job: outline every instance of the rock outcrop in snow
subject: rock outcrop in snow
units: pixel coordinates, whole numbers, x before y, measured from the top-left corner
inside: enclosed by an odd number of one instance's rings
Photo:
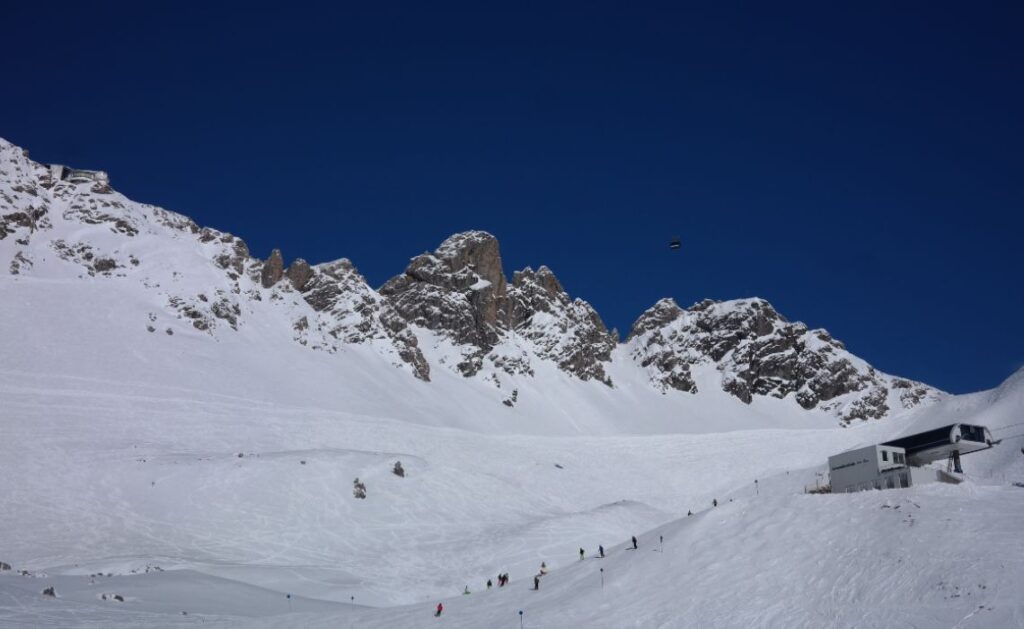
[[[346,343],[364,343],[376,339],[386,339],[401,360],[411,366],[415,376],[423,380],[429,380],[430,368],[418,346],[417,339],[405,321],[390,304],[368,285],[348,259],[341,259],[334,262],[317,265],[309,270],[307,280],[301,281],[307,272],[293,264],[289,271],[289,278],[293,286],[302,285],[302,298],[317,312],[316,327],[328,336]]]
[[[710,363],[721,373],[721,388],[749,405],[755,396],[791,397],[804,409],[821,408],[833,412],[844,420],[882,418],[895,408],[908,409],[937,397],[937,392],[922,384],[881,374],[865,362],[846,351],[845,346],[823,329],[809,330],[803,323],[787,321],[765,300],[755,298],[721,302],[706,300],[684,310],[671,299],[662,299],[636,321],[627,340],[631,357],[641,367],[646,369],[657,386],[698,394],[691,367]]]
[[[485,353],[499,342],[503,331],[507,329],[508,300],[497,240],[486,232],[467,232],[448,237],[433,254],[425,253],[413,258],[404,273],[393,278],[383,285],[380,290],[406,320],[424,328],[443,333],[456,344],[475,346]],[[468,376],[476,372],[467,365],[463,370]]]
[[[525,340],[533,356],[555,362],[561,369],[583,380],[596,379],[611,385],[602,364],[609,361],[616,342],[592,307],[582,300],[571,300],[551,271],[545,267],[515,272],[511,288],[504,274],[497,238],[486,232],[470,231],[450,236],[432,253],[425,253],[413,258],[404,273],[389,280],[380,290],[406,320],[413,324],[442,334],[455,344],[467,348],[456,366],[465,376],[473,376],[483,368],[486,359],[508,373],[531,373],[529,358],[511,360],[505,347],[491,353],[498,346]]]
[[[545,362],[580,381],[596,381],[614,389],[613,372],[660,391],[699,395],[710,385],[749,405],[759,398],[786,400],[795,410],[820,409],[843,420],[880,418],[933,402],[942,394],[925,385],[879,373],[823,330],[808,330],[804,324],[787,321],[764,300],[704,301],[684,310],[670,299],[661,300],[636,321],[624,346],[588,302],[570,297],[552,271],[544,266],[514,272],[510,282],[506,277],[496,237],[479,230],[451,235],[434,251],[413,257],[405,271],[374,290],[347,259],[312,266],[300,257],[289,264],[276,248],[265,261],[253,257],[244,241],[226,232],[200,227],[187,217],[125,198],[110,187],[106,178],[64,176],[85,171],[35,164],[22,149],[0,139],[0,269],[8,276],[95,280],[95,290],[103,290],[102,281],[134,282],[154,306],[141,323],[149,332],[194,330],[213,338],[243,330],[258,318],[263,333],[277,334],[313,350],[336,353],[351,345],[369,346],[382,357],[423,381],[431,380],[431,369],[442,368],[501,387],[506,380],[512,386],[494,400],[513,408],[529,394],[514,379],[535,378]]]
[[[163,307],[150,312],[144,324],[153,333],[159,328],[173,335],[173,322],[215,336],[222,330],[238,331],[250,316],[268,303],[292,322],[280,332],[311,348],[334,352],[346,344],[368,344],[396,364],[407,366],[418,379],[429,380],[429,368],[409,327],[346,260],[313,268],[298,259],[285,270],[283,255],[276,248],[265,262],[253,258],[243,239],[214,229],[200,227],[187,217],[125,198],[102,181],[54,179],[52,169],[31,161],[23,150],[0,139],[0,259],[6,259],[9,274],[62,278],[70,276],[119,279],[135,282]]]
[[[538,356],[556,362],[561,369],[584,380],[593,379],[612,385],[611,379],[606,374],[605,368],[618,341],[615,335],[609,332],[598,314],[589,303],[580,299],[571,299],[552,272],[544,265],[535,271],[529,268],[515,272],[509,295],[511,328],[520,336],[531,341]]]

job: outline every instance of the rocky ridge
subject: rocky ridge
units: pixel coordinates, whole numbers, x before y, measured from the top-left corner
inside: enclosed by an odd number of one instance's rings
[[[466,348],[456,368],[466,376],[476,375],[488,361],[508,374],[532,373],[529,356],[512,356],[506,351],[493,352],[495,348],[510,341],[527,342],[531,355],[556,362],[561,369],[583,380],[595,379],[611,385],[602,363],[609,362],[617,340],[607,330],[596,311],[584,301],[571,299],[548,267],[516,271],[510,286],[504,274],[498,242],[491,234],[479,230],[451,235],[432,253],[425,253],[413,258],[404,273],[391,279],[379,289],[407,322],[442,334],[455,344]]]
[[[664,390],[673,389],[695,394],[699,392],[692,370],[699,365],[713,365],[721,375],[721,388],[749,405],[757,395],[782,399],[790,396],[804,409],[820,408],[837,415],[843,420],[883,418],[895,408],[910,409],[924,402],[938,399],[938,392],[923,384],[883,374],[847,351],[844,345],[822,329],[809,330],[804,323],[787,321],[766,300],[754,298],[722,302],[705,300],[683,310],[672,299],[663,299],[637,319],[627,339],[630,355],[641,367],[647,369],[653,383]]]
[[[282,253],[275,249],[266,261],[254,258],[243,240],[231,234],[200,226],[185,216],[127,199],[102,182],[78,182],[53,178],[53,169],[30,160],[26,151],[0,139],[0,260],[6,260],[9,275],[64,276],[69,268],[80,277],[107,278],[138,282],[146,291],[155,294],[164,307],[149,313],[144,324],[150,332],[162,331],[171,336],[182,324],[214,337],[242,328],[255,311],[268,305],[282,310],[291,322],[288,332],[297,342],[312,349],[334,353],[347,344],[367,344],[420,379],[429,380],[429,369],[407,324],[346,260],[313,267],[300,258],[285,269]]]
[[[526,268],[506,277],[496,237],[478,230],[451,235],[433,251],[414,256],[404,271],[375,291],[347,258],[314,266],[299,258],[288,265],[279,249],[264,260],[253,257],[244,241],[231,234],[199,226],[186,216],[129,200],[111,188],[107,180],[71,182],[54,175],[60,171],[32,161],[24,150],[0,139],[0,267],[11,276],[58,276],[72,269],[80,278],[138,282],[162,303],[143,323],[149,331],[171,334],[183,324],[215,338],[244,328],[257,311],[272,308],[289,322],[284,334],[311,350],[335,353],[347,345],[366,345],[415,377],[429,382],[432,369],[453,369],[464,377],[485,379],[498,387],[516,378],[533,377],[539,364],[547,361],[573,378],[613,388],[612,370],[642,370],[651,386],[660,391],[700,395],[707,382],[696,377],[697,371],[711,369],[719,375],[715,386],[747,405],[762,397],[791,400],[795,408],[822,410],[845,421],[880,418],[936,401],[942,394],[926,385],[880,373],[852,354],[827,332],[786,320],[764,300],[704,301],[684,310],[670,299],[661,300],[637,319],[623,345],[587,301],[571,297],[548,267]],[[452,349],[452,360],[437,358],[440,341]],[[500,401],[511,407],[517,403],[517,390]],[[424,355],[425,341],[431,343],[433,364]]]

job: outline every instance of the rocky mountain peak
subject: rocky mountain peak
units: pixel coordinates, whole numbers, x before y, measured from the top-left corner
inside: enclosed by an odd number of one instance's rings
[[[698,393],[692,370],[709,365],[720,373],[721,388],[747,404],[757,395],[783,399],[790,396],[805,409],[819,408],[834,412],[844,420],[876,418],[884,416],[897,405],[908,409],[936,392],[922,385],[884,375],[851,354],[825,330],[809,330],[804,323],[788,321],[763,299],[754,298],[721,302],[705,300],[683,310],[670,300],[661,300],[641,316],[634,324],[627,341],[632,358],[649,372],[653,381],[662,387]]]
[[[640,316],[634,323],[627,337],[627,342],[645,333],[662,328],[682,315],[683,311],[672,298],[662,298]]]
[[[449,270],[454,273],[466,269],[470,270],[481,279],[491,283],[499,294],[504,294],[505,276],[503,271],[498,240],[492,235],[483,231],[468,231],[455,234],[446,239],[435,251],[436,256],[447,263]]]
[[[373,343],[384,339],[382,350],[394,353],[400,361],[409,365],[417,378],[429,381],[430,368],[418,346],[418,341],[406,322],[382,296],[369,287],[365,279],[347,258],[310,267],[301,259],[290,265],[288,276],[292,285],[317,314],[304,319],[304,324],[297,329],[302,337],[307,337],[312,330],[318,331],[327,338],[336,339],[345,343]]]
[[[614,356],[620,370],[639,369],[654,390],[698,393],[698,386],[749,404],[760,398],[776,398],[797,408],[824,410],[844,420],[878,418],[928,403],[942,394],[919,383],[882,374],[852,354],[826,331],[787,320],[764,299],[704,300],[684,309],[671,299],[661,299],[635,321],[620,352],[618,339],[588,302],[570,296],[552,270],[545,266],[517,271],[507,281],[497,238],[483,230],[452,234],[435,249],[412,258],[405,270],[375,292],[347,258],[313,266],[301,258],[287,265],[281,251],[274,249],[266,260],[254,259],[242,238],[197,224],[185,216],[128,199],[111,188],[105,172],[36,163],[20,148],[0,138],[0,267],[9,281],[87,278],[103,291],[105,282],[118,283],[117,290],[137,291],[152,308],[140,324],[150,332],[202,334],[214,337],[235,332],[257,317],[289,322],[280,331],[305,347],[331,353],[342,352],[346,344],[363,344],[421,380],[429,380],[431,367],[419,345],[429,342],[433,364],[485,380],[501,389],[507,378],[534,377],[539,361],[547,361],[577,378],[612,384],[609,366]],[[502,402],[509,407],[524,399],[513,390]]]
[[[369,344],[398,366],[408,366],[416,377],[429,380],[429,368],[407,324],[346,260],[315,268],[299,258],[286,268],[283,255],[277,248],[263,261],[253,258],[244,241],[230,234],[198,225],[185,216],[133,201],[111,189],[105,173],[34,163],[25,151],[5,141],[0,141],[0,260],[6,261],[11,275],[63,277],[81,275],[134,284],[153,301],[166,306],[148,313],[144,325],[152,333],[159,327],[172,337],[178,325],[213,336],[242,328],[253,314],[256,302],[268,302],[293,321],[291,328],[280,330],[307,347],[334,353],[345,343]],[[209,261],[206,266],[192,263],[197,258]]]
[[[261,272],[261,283],[264,288],[270,288],[282,279],[284,272],[284,263],[282,254],[279,249],[273,249],[270,256],[263,264]]]
[[[539,356],[555,361],[561,369],[584,380],[594,379],[612,385],[603,365],[611,360],[611,353],[617,345],[617,335],[608,331],[603,321],[590,304],[580,299],[571,299],[553,272],[547,266],[541,266],[536,272],[529,268],[515,272],[509,295],[511,328],[518,335],[533,342]]]
[[[313,275],[313,271],[308,262],[302,258],[298,258],[288,267],[285,274],[294,288],[299,291],[302,291]]]
[[[507,287],[503,273],[498,242],[492,235],[481,231],[469,231],[450,236],[432,253],[425,253],[413,258],[404,273],[389,280],[380,290],[406,320],[431,330],[446,334],[457,344],[472,345],[486,351],[499,342],[502,331],[508,328]]]
[[[551,270],[544,266],[535,271],[530,268],[515,272],[511,287],[505,278],[497,238],[484,231],[469,231],[450,236],[432,253],[425,253],[413,258],[404,273],[389,280],[380,290],[406,321],[439,333],[466,349],[457,367],[465,376],[475,375],[484,365],[484,359],[489,358],[510,374],[530,372],[529,361],[520,357],[510,360],[502,353],[489,355],[495,347],[514,336],[532,341],[536,352],[542,358],[554,360],[564,370],[583,379],[593,378],[609,382],[600,363],[609,360],[615,341],[595,311],[585,302],[571,299]]]
[[[522,270],[514,272],[512,286],[516,288],[521,288],[529,283],[533,283],[540,287],[547,296],[553,299],[559,299],[563,296],[567,296],[561,284],[553,272],[547,266],[543,265],[536,271],[529,267]]]

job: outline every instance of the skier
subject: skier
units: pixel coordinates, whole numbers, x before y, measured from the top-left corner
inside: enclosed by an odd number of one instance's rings
[[[580,548],[579,551],[580,560],[584,560],[585,556],[585,553],[583,548]]]
[[[548,570],[545,562],[542,562],[539,575],[542,576],[547,574]]]
[[[604,558],[605,557],[604,550],[602,545],[599,545],[599,554],[601,558]]]
[[[464,589],[463,595],[470,595],[471,593],[469,589],[467,584]]]
[[[492,587],[492,582],[489,578],[486,584],[487,591],[488,589],[489,591]]]
[[[688,517],[693,515],[692,512],[693,511],[688,510],[688,514],[687,515]]]
[[[717,507],[717,499],[713,499],[713,507]]]
[[[539,590],[540,576],[541,575],[535,575],[534,580],[534,590]]]
[[[435,617],[440,617],[443,611],[443,604],[439,602],[436,608]]]
[[[638,547],[638,545],[637,538],[634,536],[632,536],[632,542],[633,548],[635,551]]]

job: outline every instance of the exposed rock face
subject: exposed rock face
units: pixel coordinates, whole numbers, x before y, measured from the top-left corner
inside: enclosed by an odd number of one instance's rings
[[[333,352],[346,343],[365,343],[424,381],[429,378],[429,368],[408,325],[350,266],[340,265],[336,273],[326,264],[316,292],[307,290],[318,272],[302,259],[294,261],[285,272],[281,252],[275,249],[265,262],[252,258],[244,240],[212,228],[201,228],[186,216],[129,200],[109,187],[92,182],[79,183],[53,176],[51,168],[31,161],[22,150],[0,138],[0,269],[16,276],[73,273],[81,277],[137,283],[163,305],[141,322],[148,330],[164,329],[168,337],[184,330],[214,336],[242,328],[255,303],[267,299],[277,308],[286,310],[294,325],[282,331],[308,347]],[[168,257],[150,262],[144,256],[153,249]],[[209,261],[209,265],[175,264],[198,257]]]
[[[618,333],[607,329],[597,312],[585,301],[571,298],[548,267],[518,271],[507,282],[496,238],[483,231],[454,234],[432,252],[414,257],[405,271],[375,292],[347,259],[313,266],[300,258],[287,267],[278,249],[265,262],[252,257],[244,241],[228,233],[201,227],[187,217],[125,198],[107,185],[56,178],[50,168],[31,161],[21,149],[0,140],[0,280],[19,284],[35,278],[65,280],[78,277],[96,284],[133,283],[151,309],[139,325],[167,343],[188,335],[217,338],[242,329],[257,315],[266,322],[285,321],[279,332],[311,350],[335,353],[352,344],[371,351],[427,382],[433,365],[448,368],[504,389],[494,402],[517,410],[532,403],[530,391],[515,379],[535,377],[550,365],[582,380],[595,380],[611,386],[612,359],[625,361],[617,369],[641,369],[655,389],[700,393],[699,388],[724,391],[742,402],[778,398],[798,409],[821,409],[845,420],[877,418],[933,402],[941,393],[922,384],[882,374],[850,353],[826,332],[787,321],[764,300],[704,301],[685,310],[669,299],[660,301],[637,320],[619,352]]]
[[[363,343],[382,338],[388,339],[395,350],[399,359],[410,365],[415,376],[423,380],[429,380],[429,366],[418,346],[417,340],[405,321],[394,309],[390,303],[369,287],[365,280],[347,258],[320,265],[310,268],[310,279],[303,283],[304,289],[302,297],[318,314],[315,327],[331,338],[347,343]],[[310,325],[309,319],[304,317],[303,334]]]
[[[668,299],[659,302],[637,320],[627,340],[633,360],[647,369],[657,386],[697,393],[692,371],[697,365],[712,365],[721,372],[722,389],[749,404],[755,396],[788,397],[791,393],[796,402],[805,409],[819,408],[835,412],[844,420],[878,418],[887,415],[893,402],[909,409],[937,392],[922,385],[886,376],[846,351],[842,343],[834,339],[824,330],[808,330],[805,324],[788,322],[764,300],[752,299],[721,302],[706,300],[685,310]]]
[[[688,341],[679,326],[670,326],[685,312],[670,299],[663,299],[658,302],[635,322],[627,341],[632,343],[631,357],[642,367],[647,369],[653,382],[662,388],[671,388],[695,394],[697,390],[690,369],[692,358],[688,352],[674,349],[686,347]]]
[[[280,250],[274,249],[268,259],[263,263],[263,267],[261,273],[261,283],[264,288],[270,288],[282,279],[284,271],[284,264],[282,255]]]
[[[508,373],[532,373],[529,357],[492,349],[516,335],[533,342],[535,355],[555,362],[565,371],[585,380],[593,378],[611,384],[601,363],[609,360],[617,341],[607,330],[597,313],[583,300],[571,300],[551,271],[545,267],[535,272],[531,268],[516,273],[510,289],[505,278],[497,240],[486,232],[472,231],[454,235],[443,242],[435,252],[422,254],[414,258],[404,273],[389,280],[380,290],[406,321],[442,334],[456,344],[467,348],[456,368],[466,376],[476,375],[484,366],[486,360]]]
[[[302,291],[308,282],[313,277],[313,272],[309,264],[304,259],[300,258],[292,263],[288,268],[286,274],[293,287],[297,290]]]
[[[506,282],[503,274],[497,240],[489,234],[477,231],[457,234],[444,241],[433,254],[425,253],[413,258],[404,274],[392,278],[380,290],[406,320],[431,330],[445,333],[457,344],[472,345],[487,351],[499,341],[502,332],[508,328]]]
[[[612,380],[605,374],[604,363],[611,361],[611,353],[617,344],[617,337],[608,331],[598,314],[588,303],[580,299],[571,300],[553,273],[545,265],[535,272],[530,268],[514,273],[512,288],[509,292],[511,326],[519,335],[534,342],[537,355],[555,361],[561,369],[585,380],[593,378],[610,385]]]

